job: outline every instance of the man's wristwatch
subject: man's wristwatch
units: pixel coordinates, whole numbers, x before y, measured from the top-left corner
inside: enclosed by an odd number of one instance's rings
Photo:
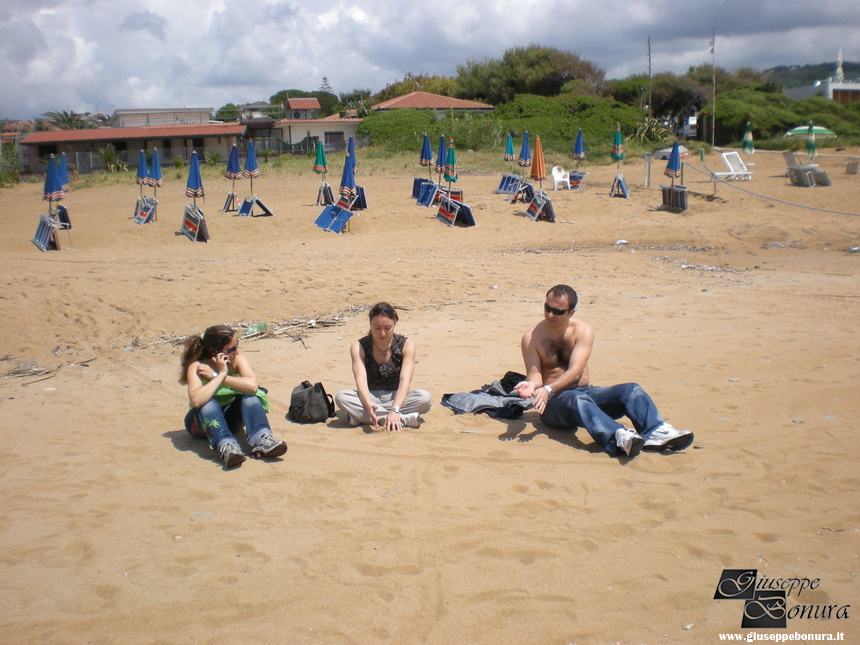
[[[400,407],[396,406],[394,406],[390,408],[390,412],[400,414]]]
[[[548,392],[549,397],[551,397],[554,393],[552,388],[548,385],[544,385],[543,388],[544,389]]]

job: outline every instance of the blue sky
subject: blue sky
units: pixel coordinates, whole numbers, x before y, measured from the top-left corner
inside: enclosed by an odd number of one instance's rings
[[[422,3],[393,0],[363,0],[323,3],[289,1],[157,0],[0,0],[0,118],[31,118],[50,110],[101,111],[109,114],[118,108],[171,107],[211,107],[264,100],[282,88],[317,89],[325,75],[336,93],[363,87],[375,91],[411,72],[454,76],[458,65],[470,59],[499,58],[507,48],[535,43],[574,52],[603,68],[612,79],[646,71],[646,41],[651,37],[652,71],[684,72],[689,66],[711,61],[707,42],[716,28],[716,64],[727,69],[832,62],[840,45],[846,60],[860,61],[860,3],[830,0],[715,0],[708,2],[673,0],[493,0],[438,0]]]

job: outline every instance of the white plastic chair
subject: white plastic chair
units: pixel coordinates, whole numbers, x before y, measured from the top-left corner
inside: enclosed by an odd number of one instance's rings
[[[558,166],[556,166],[551,169],[551,173],[553,180],[553,190],[558,190],[559,186],[565,186],[568,191],[571,187],[569,173],[564,171],[564,169]]]

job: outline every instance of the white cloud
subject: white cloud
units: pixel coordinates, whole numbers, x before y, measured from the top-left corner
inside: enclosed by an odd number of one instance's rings
[[[212,106],[261,100],[285,88],[316,89],[325,75],[338,93],[364,86],[377,90],[411,72],[451,75],[469,59],[499,58],[507,48],[535,43],[572,51],[604,68],[610,78],[646,71],[646,39],[651,37],[653,71],[684,72],[689,66],[711,61],[707,43],[714,27],[717,32],[717,65],[731,69],[741,66],[763,67],[835,61],[837,47],[842,45],[846,60],[860,60],[860,4],[821,0],[812,6],[799,0],[717,0],[693,2],[686,0],[573,0],[480,2],[476,0],[439,0],[430,4],[407,3],[400,0],[342,0],[332,3],[300,3],[295,0],[237,3],[195,0],[0,0],[0,78],[4,79],[0,116],[15,118],[33,117],[48,110],[106,111],[121,107]]]

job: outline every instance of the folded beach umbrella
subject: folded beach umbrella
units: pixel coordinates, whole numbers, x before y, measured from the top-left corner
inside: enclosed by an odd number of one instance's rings
[[[163,178],[159,154],[157,148],[154,148],[153,151],[147,179],[147,184],[154,188],[153,197],[156,197],[157,193],[157,188],[163,186]]]
[[[745,132],[743,136],[742,146],[743,152],[749,155],[754,155],[754,148],[751,124],[750,122],[747,122],[745,128]]]
[[[526,131],[523,136],[523,140],[520,153],[517,161],[519,166],[524,169],[532,165],[532,161],[530,148],[528,131]],[[523,170],[523,175],[526,173]]]
[[[248,142],[248,144],[245,165],[242,171],[242,176],[250,178],[250,190],[253,195],[253,179],[261,174],[257,162],[253,140]]]
[[[584,148],[582,130],[578,128],[577,136],[572,157],[579,162],[585,159],[586,155]]]
[[[817,153],[817,149],[815,139],[815,134],[814,127],[810,121],[808,128],[807,138],[806,145],[806,152],[810,159],[810,161],[815,157]]]
[[[196,207],[196,197],[204,197],[204,192],[198,156],[196,151],[192,151],[188,178],[185,192],[186,196],[193,198]]]
[[[618,170],[620,173],[620,161],[624,159],[625,155],[622,135],[620,125],[617,121],[616,126],[611,153],[611,158],[617,162],[618,162]]]
[[[51,210],[53,202],[62,200],[65,196],[58,174],[54,156],[52,153],[48,160],[42,199],[49,202],[49,215],[53,215]]]
[[[673,145],[664,174],[672,179],[672,186],[674,187],[675,179],[681,176],[681,166],[679,145],[677,140]]]
[[[535,146],[533,163],[531,167],[530,178],[539,181],[539,185],[542,190],[542,181],[546,175],[546,167],[543,149],[540,137],[537,135]]]
[[[438,151],[435,163],[435,170],[440,176],[440,182],[441,180],[441,175],[444,171],[447,160],[447,153],[446,140],[444,135],[441,135],[440,138]]]
[[[325,180],[325,176],[327,172],[327,161],[323,144],[322,142],[318,140],[316,146],[316,156],[313,170],[315,173],[323,175],[323,183]]]
[[[457,181],[458,177],[456,155],[454,144],[454,139],[449,139],[445,168],[444,169],[444,178],[449,182],[449,193],[450,191],[450,184]]]
[[[228,160],[224,175],[225,177],[234,181],[241,178],[242,174],[240,169],[238,149],[236,144],[233,144]]]
[[[70,190],[70,185],[68,171],[66,154],[63,152],[57,160],[58,172],[58,177],[63,190],[67,192]]]
[[[351,201],[356,197],[358,193],[355,182],[355,170],[353,162],[353,157],[347,152],[345,159],[343,173],[339,193],[350,201]]]
[[[514,150],[513,139],[512,135],[509,133],[506,138],[506,142],[505,151],[503,156],[504,160],[509,161],[510,167],[511,172],[514,159],[516,159]]]
[[[348,144],[347,149],[348,153],[352,159],[351,163],[353,168],[353,173],[357,175],[357,168],[358,164],[357,157],[355,149],[354,139],[351,135],[348,140]]]
[[[149,169],[146,160],[145,151],[141,150],[139,154],[139,158],[136,178],[136,182],[140,187],[140,196],[142,196],[142,192],[143,186],[148,184]]]
[[[428,167],[430,171],[430,178],[432,178],[433,155],[429,137],[426,133],[423,136],[423,140],[422,149],[420,154],[419,165]]]

